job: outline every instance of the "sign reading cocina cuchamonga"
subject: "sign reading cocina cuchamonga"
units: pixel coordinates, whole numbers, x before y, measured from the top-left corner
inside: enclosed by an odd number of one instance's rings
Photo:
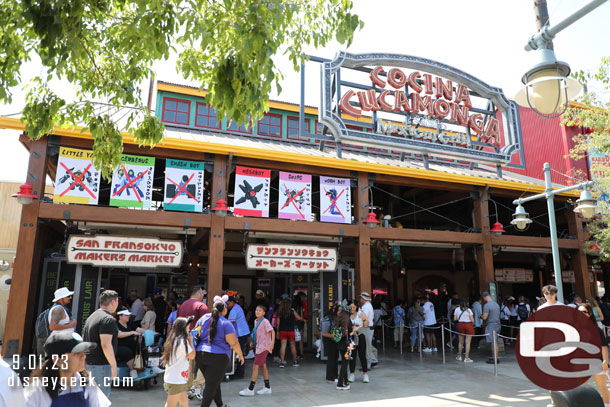
[[[332,248],[307,245],[279,244],[251,244],[247,246],[246,261],[247,269],[261,269],[273,272],[288,272],[292,271],[302,273],[324,271],[334,271],[337,266],[337,248]]]
[[[67,263],[91,264],[95,266],[124,267],[138,267],[153,268],[161,266],[170,267],[179,267],[182,261],[183,250],[182,242],[173,240],[163,240],[156,238],[130,237],[105,235],[92,236],[74,235],[69,238],[67,246]]]

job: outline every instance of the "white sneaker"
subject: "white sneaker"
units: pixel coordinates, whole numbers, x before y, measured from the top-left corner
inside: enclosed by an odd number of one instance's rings
[[[251,397],[249,396],[254,396],[255,394],[254,390],[250,390],[249,388],[242,389],[239,393],[240,396],[246,396]]]
[[[255,354],[254,354],[253,350],[249,350],[251,351],[244,357],[244,359],[249,360],[249,359],[253,359],[255,358]]]
[[[467,358],[463,360],[465,361],[463,362],[468,363],[473,363],[473,360],[469,358]]]
[[[423,351],[425,353],[431,353],[432,351],[432,349],[430,348],[424,348]]]
[[[354,373],[351,373],[348,378],[348,380],[350,383],[355,381],[355,377]]]
[[[263,387],[263,388],[257,391],[256,394],[261,395],[265,395],[272,394],[272,392],[271,388]]]
[[[165,370],[157,366],[156,366],[152,368],[152,371],[157,374],[160,374],[165,372]]]
[[[456,360],[458,361],[462,361],[462,359],[461,355],[457,355]]]
[[[136,379],[139,375],[137,371],[135,370],[131,370],[130,372],[130,376],[134,379]]]
[[[370,379],[369,381],[369,375],[365,373],[363,376],[363,382],[365,383],[369,383]]]
[[[433,352],[437,352],[438,351],[437,347],[436,347],[432,349]]]
[[[336,386],[336,389],[339,390],[350,390],[350,386],[349,384],[346,386]]]

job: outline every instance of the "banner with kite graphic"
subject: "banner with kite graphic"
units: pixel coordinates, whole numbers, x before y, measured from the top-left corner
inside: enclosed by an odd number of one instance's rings
[[[170,210],[196,212],[201,212],[203,207],[204,173],[204,163],[200,162],[186,161],[182,160],[166,159],[164,198],[164,210]]]
[[[279,198],[278,217],[284,219],[289,219],[311,221],[311,184],[312,176],[307,174],[303,174],[284,172],[280,172],[279,181]]]
[[[233,212],[235,215],[257,217],[269,217],[270,179],[271,171],[269,170],[237,166],[236,171],[234,195],[234,208]]]
[[[346,223],[351,224],[351,206],[350,179],[325,177],[320,176],[320,220],[323,222]]]
[[[54,202],[59,202],[98,205],[100,182],[100,172],[95,167],[92,162],[92,151],[60,147],[60,150],[56,174],[54,196]]]
[[[152,191],[155,161],[154,157],[148,157],[122,154],[121,158],[121,162],[113,172],[110,202],[111,206],[140,208],[145,209],[149,209],[152,204]]]

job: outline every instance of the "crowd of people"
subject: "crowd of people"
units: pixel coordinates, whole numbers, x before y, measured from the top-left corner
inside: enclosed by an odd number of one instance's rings
[[[207,304],[205,289],[195,285],[186,300],[171,292],[165,300],[160,289],[155,289],[150,297],[141,299],[134,290],[125,303],[114,290],[105,290],[99,296],[99,308],[89,316],[82,330],[82,337],[75,332],[76,322],[70,315],[69,304],[74,293],[66,288],[56,290],[53,305],[42,313],[36,321],[37,348],[44,357],[43,362],[32,374],[31,378],[56,377],[55,381],[46,380],[44,385],[29,387],[25,392],[12,388],[11,396],[29,406],[108,406],[111,389],[119,364],[126,365],[134,379],[138,376],[137,359],[143,336],[150,333],[161,348],[167,407],[188,405],[188,398],[199,397],[202,406],[224,406],[220,383],[229,373],[233,379],[245,378],[245,358],[254,359],[249,383],[238,395],[247,397],[272,394],[268,363],[277,363],[279,368],[287,367],[286,352],[290,348],[293,367],[298,367],[303,356],[303,342],[300,337],[305,332],[308,315],[308,305],[304,293],[285,294],[271,302],[260,289],[248,308],[244,298],[231,290]],[[394,347],[401,346],[404,338],[411,352],[437,353],[439,346],[455,347],[457,361],[472,363],[471,352],[483,338],[490,344],[491,356],[486,363],[499,363],[498,343],[512,344],[521,323],[538,310],[557,305],[557,289],[551,285],[543,287],[542,297],[530,302],[526,297],[499,297],[497,303],[487,291],[471,300],[456,294],[441,296],[426,292],[416,296],[410,303],[398,299],[391,309],[382,297],[372,298],[368,292],[361,292],[356,300],[337,302],[321,321],[321,338],[326,358],[326,380],[335,384],[337,390],[349,390],[356,380],[358,360],[363,383],[371,383],[371,369],[379,364],[376,346],[380,338],[385,337],[384,329],[393,330]],[[584,301],[575,294],[567,305],[582,312],[597,325],[603,345],[607,345],[606,327],[610,326],[610,306],[606,298],[598,299],[590,297]],[[593,377],[605,402],[610,404],[610,395],[605,380],[608,364],[607,346],[603,346],[601,372]],[[439,343],[440,329],[448,329],[447,344]],[[264,385],[255,390],[260,371]],[[70,383],[64,387],[48,383]],[[52,365],[61,365],[61,369],[50,369]]]

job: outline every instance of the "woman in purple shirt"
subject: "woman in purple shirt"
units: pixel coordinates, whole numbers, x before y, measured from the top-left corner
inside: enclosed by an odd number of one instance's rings
[[[218,407],[223,407],[220,385],[224,377],[231,358],[231,349],[234,350],[240,363],[244,365],[244,358],[232,324],[225,318],[228,310],[225,303],[229,297],[225,296],[221,297],[215,296],[212,312],[201,317],[195,327],[194,332],[196,351],[196,359],[197,367],[202,371],[206,384],[202,396],[201,407],[209,407],[213,399]]]

